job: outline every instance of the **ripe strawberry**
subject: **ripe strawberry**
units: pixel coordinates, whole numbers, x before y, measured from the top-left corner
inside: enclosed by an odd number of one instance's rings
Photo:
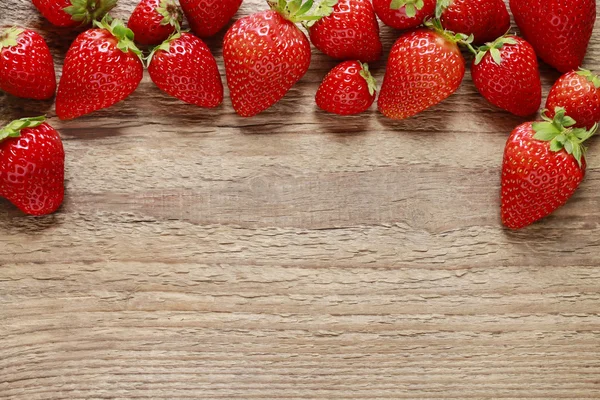
[[[510,0],[510,7],[516,22],[526,40],[533,46],[538,56],[547,63],[561,72],[565,73],[575,69],[582,65],[592,33],[596,17],[596,0]]]
[[[197,105],[201,107],[216,107],[223,102],[223,87],[215,59],[206,44],[200,39],[189,33],[176,33],[156,49],[151,56],[151,60],[148,71],[153,82],[162,90],[170,95],[188,103]]]
[[[436,17],[440,19],[444,28],[451,31],[474,36],[474,43],[480,44],[493,41],[507,32],[510,27],[510,16],[503,0],[438,0],[436,11]]]
[[[101,22],[94,22],[98,29],[90,29],[80,34],[71,45],[66,57],[56,99],[56,111],[59,118],[65,120],[72,119],[112,105],[126,98],[135,91],[142,78],[143,72],[143,65],[141,59],[141,53],[133,43],[134,36],[132,31],[124,26],[120,20],[113,20],[109,26],[107,17]]]
[[[379,27],[372,4],[370,0],[326,0],[327,4],[333,7],[331,14],[314,23],[309,29],[310,38],[315,47],[333,58],[345,60],[359,60],[365,62],[372,62],[377,60],[381,57],[382,45],[379,35]]]
[[[40,100],[52,98],[56,90],[56,79],[53,60],[48,47],[44,39],[34,31],[14,27],[0,33],[0,89],[15,96]]]
[[[550,91],[546,104],[547,114],[551,119],[554,115],[554,109],[557,107],[563,107],[568,115],[577,121],[576,127],[580,127],[591,129],[595,123],[600,123],[600,78],[587,70],[571,71],[559,78]]]
[[[200,37],[209,37],[214,35],[220,31],[232,18],[235,15],[242,3],[242,0],[180,0],[180,4],[189,23],[191,29],[193,33]]]
[[[540,76],[536,54],[531,45],[521,38],[514,36],[503,36],[493,42],[479,48],[471,66],[471,70],[473,81],[478,91],[492,104],[519,116],[526,116],[537,112],[540,106],[542,93]]]
[[[65,155],[62,143],[58,133],[49,124],[45,123],[45,117],[17,119],[0,130],[0,196],[6,198],[25,213],[38,216],[49,214],[57,210],[62,203],[64,195],[64,161]]]
[[[407,29],[414,28],[422,24],[428,18],[434,16],[436,5],[436,0],[373,0],[374,9],[377,15],[382,22],[391,27],[402,30]]]
[[[405,119],[441,102],[457,90],[465,74],[465,61],[456,43],[461,40],[440,29],[439,24],[435,30],[421,29],[404,34],[394,44],[390,53],[384,79],[378,99],[378,109],[386,116],[393,119]]]
[[[48,21],[54,25],[61,27],[72,27],[80,25],[86,25],[95,20],[99,20],[116,5],[117,0],[32,0],[33,4]]]
[[[510,229],[521,229],[548,215],[566,203],[579,186],[585,176],[586,166],[582,143],[595,133],[597,126],[590,130],[572,127],[577,123],[565,114],[565,109],[557,108],[553,120],[543,115],[544,122],[528,122],[517,127],[511,134],[505,146],[502,174],[501,207],[502,223]]]
[[[368,64],[363,64],[358,61],[345,61],[335,67],[326,75],[317,92],[316,97],[316,104],[322,109],[328,112],[343,115],[348,115],[357,114],[365,111],[373,104],[376,94],[376,83],[369,71]]]
[[[134,34],[136,42],[143,45],[156,45],[161,43],[177,30],[180,30],[180,25],[182,17],[178,7],[173,0],[141,0],[134,10],[127,24],[128,28],[132,30]]]

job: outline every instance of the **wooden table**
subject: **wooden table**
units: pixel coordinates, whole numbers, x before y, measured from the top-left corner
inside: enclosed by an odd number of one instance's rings
[[[0,399],[369,399],[600,399],[600,152],[598,140],[592,141],[587,179],[570,203],[550,218],[520,232],[507,232],[499,222],[499,175],[504,143],[511,129],[523,121],[489,105],[477,93],[468,74],[458,94],[431,110],[401,123],[385,120],[374,108],[365,115],[342,118],[317,111],[313,98],[319,81],[335,63],[315,50],[311,70],[283,101],[254,119],[243,119],[234,115],[228,98],[216,111],[187,106],[159,91],[146,75],[137,92],[119,105],[70,122],[58,121],[52,103],[23,100],[0,94],[0,122],[46,113],[63,137],[67,155],[67,197],[60,212],[44,218],[25,217],[6,201],[0,200]],[[26,0],[1,0],[0,25],[19,24],[35,28],[47,38],[59,68],[75,33],[52,28]],[[597,27],[585,65],[600,72],[600,31]],[[114,14],[126,19],[135,5],[133,0],[121,0]],[[559,74],[542,65],[545,95]],[[238,16],[266,7],[261,0],[246,0]],[[208,42],[222,67],[221,34]],[[386,53],[399,33],[383,27]],[[372,66],[381,83],[385,61]]]

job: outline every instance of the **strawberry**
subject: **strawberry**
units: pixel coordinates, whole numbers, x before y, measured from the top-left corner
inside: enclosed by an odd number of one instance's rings
[[[156,49],[150,57],[151,61],[148,69],[151,79],[163,91],[185,102],[203,107],[215,107],[221,104],[223,100],[223,87],[216,61],[206,44],[200,39],[189,33],[176,33]]]
[[[136,42],[143,45],[156,45],[161,43],[177,30],[180,30],[180,25],[182,17],[178,7],[173,0],[141,0],[134,10],[127,24],[128,28],[133,31]]]
[[[231,20],[238,10],[242,3],[242,0],[180,0],[180,4],[189,23],[191,29],[193,33],[200,37],[209,37],[214,35],[220,31]]]
[[[64,195],[64,162],[65,154],[59,134],[49,124],[45,123],[45,117],[39,117],[16,120],[0,130],[0,196],[6,198],[25,213],[38,216],[49,214],[57,210],[62,203]]]
[[[550,118],[554,117],[554,109],[557,107],[563,107],[568,115],[577,121],[576,127],[582,127],[591,129],[595,123],[600,123],[600,78],[587,70],[571,71],[558,79],[550,91],[546,104],[547,114]]]
[[[344,60],[360,60],[364,62],[372,62],[377,60],[381,57],[382,45],[379,35],[379,27],[372,4],[370,0],[325,0],[332,9],[332,13],[313,24],[309,29],[310,38],[314,46],[331,57]]]
[[[434,15],[436,6],[436,0],[373,0],[374,9],[377,15],[382,22],[391,27],[402,30],[407,29],[414,28],[424,23],[426,19]]]
[[[44,39],[34,31],[14,27],[0,33],[0,89],[15,96],[40,100],[48,99],[55,95],[56,88],[56,79],[53,60],[48,47]]]
[[[542,93],[540,76],[536,54],[531,45],[521,38],[514,36],[503,36],[493,42],[479,48],[471,66],[471,70],[473,81],[478,91],[492,104],[519,116],[526,116],[537,112],[540,106]]]
[[[547,63],[561,72],[565,73],[578,68],[582,63],[585,56],[596,18],[596,0],[510,0],[510,7],[516,22],[526,40],[533,46],[538,56]]]
[[[506,144],[502,169],[501,212],[502,224],[511,229],[521,229],[550,214],[563,205],[575,192],[585,176],[586,166],[583,143],[596,132],[597,125],[590,130],[572,127],[577,123],[565,114],[565,110],[557,107],[554,119],[543,116],[544,122],[528,122],[517,127],[511,134]]]
[[[120,20],[114,20],[109,25],[108,18],[104,18],[102,22],[94,22],[98,29],[90,29],[80,34],[72,44],[66,56],[56,98],[56,111],[59,118],[65,120],[75,118],[112,105],[128,97],[137,87],[142,79],[143,69],[140,51],[133,42],[134,36],[132,31],[124,26]]]
[[[55,26],[64,27],[74,27],[80,25],[86,25],[95,20],[99,20],[116,5],[117,0],[32,0],[34,5],[47,20]]]
[[[437,20],[434,30],[422,28],[402,35],[394,44],[389,55],[386,71],[378,100],[378,107],[381,113],[392,119],[405,119],[441,102],[455,92],[460,85],[465,73],[465,61],[457,44],[463,37],[459,35],[453,36],[442,30]]]
[[[316,96],[316,104],[325,111],[341,115],[348,115],[357,114],[365,111],[373,104],[376,94],[376,83],[369,71],[368,64],[363,64],[358,61],[345,61],[333,68],[326,76],[318,89]]]
[[[510,16],[503,0],[438,0],[436,10],[436,18],[440,19],[444,28],[451,31],[474,36],[474,43],[480,44],[493,41],[507,32],[510,27]]]

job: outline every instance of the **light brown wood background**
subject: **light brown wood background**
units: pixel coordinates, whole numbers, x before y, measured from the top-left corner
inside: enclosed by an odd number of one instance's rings
[[[499,218],[499,176],[504,142],[512,128],[524,121],[490,106],[477,94],[468,74],[458,94],[431,110],[404,122],[389,122],[375,112],[343,118],[317,111],[313,99],[318,83],[335,62],[315,51],[311,70],[283,101],[257,118],[243,119],[234,115],[229,101],[214,111],[183,104],[159,91],[146,76],[137,91],[122,104],[64,124],[56,118],[52,102],[33,102],[0,94],[0,122],[46,113],[62,134],[67,154],[67,197],[60,212],[44,218],[25,217],[7,202],[0,200],[0,399],[288,399],[600,399],[600,142],[592,140],[587,180],[569,204],[547,220],[515,234],[501,229]],[[74,33],[51,27],[26,0],[1,0],[0,25],[20,24],[36,29],[47,38],[59,70]],[[585,65],[600,72],[600,28],[596,29]],[[237,17],[265,8],[262,0],[246,0]],[[126,19],[134,7],[134,0],[121,0],[114,14]],[[559,74],[543,66],[544,95]],[[387,52],[399,32],[382,28]],[[221,65],[221,34],[209,42]],[[384,60],[372,66],[381,83]]]

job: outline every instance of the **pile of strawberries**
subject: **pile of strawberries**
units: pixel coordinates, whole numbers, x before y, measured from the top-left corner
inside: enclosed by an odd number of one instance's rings
[[[552,88],[540,121],[521,124],[511,134],[506,145],[502,172],[501,213],[503,224],[512,229],[520,229],[553,212],[571,197],[584,178],[586,166],[583,143],[595,133],[600,119],[600,78],[581,68],[596,18],[595,0],[510,0],[510,8],[524,38],[509,34],[510,16],[504,0],[323,0],[266,0],[265,10],[237,20],[224,35],[223,55],[232,106],[241,117],[253,117],[277,103],[309,69],[311,58],[310,42],[324,54],[343,61],[326,75],[316,94],[316,105],[325,111],[342,115],[358,114],[369,109],[376,99],[377,86],[366,64],[382,58],[378,20],[403,32],[392,47],[376,106],[384,116],[399,120],[411,117],[445,100],[459,88],[467,68],[461,47],[472,53],[471,72],[476,89],[492,104],[523,118],[539,112],[542,96],[538,57],[564,74]],[[173,0],[141,0],[126,25],[107,16],[118,0],[31,0],[52,24],[63,27],[95,24],[76,38],[67,54],[57,91],[53,60],[42,36],[30,30],[13,26],[0,35],[0,89],[12,95],[34,99],[48,99],[56,95],[56,114],[66,121],[121,102],[137,89],[146,66],[153,82],[163,91],[185,102],[202,107],[217,107],[223,102],[224,88],[215,59],[202,39],[221,31],[238,10],[243,0],[179,0],[192,32],[181,31],[182,13]],[[28,214],[41,215],[54,212],[63,201],[64,152],[58,133],[39,117],[14,121],[0,131],[0,194]],[[138,46],[152,46],[145,56]]]

